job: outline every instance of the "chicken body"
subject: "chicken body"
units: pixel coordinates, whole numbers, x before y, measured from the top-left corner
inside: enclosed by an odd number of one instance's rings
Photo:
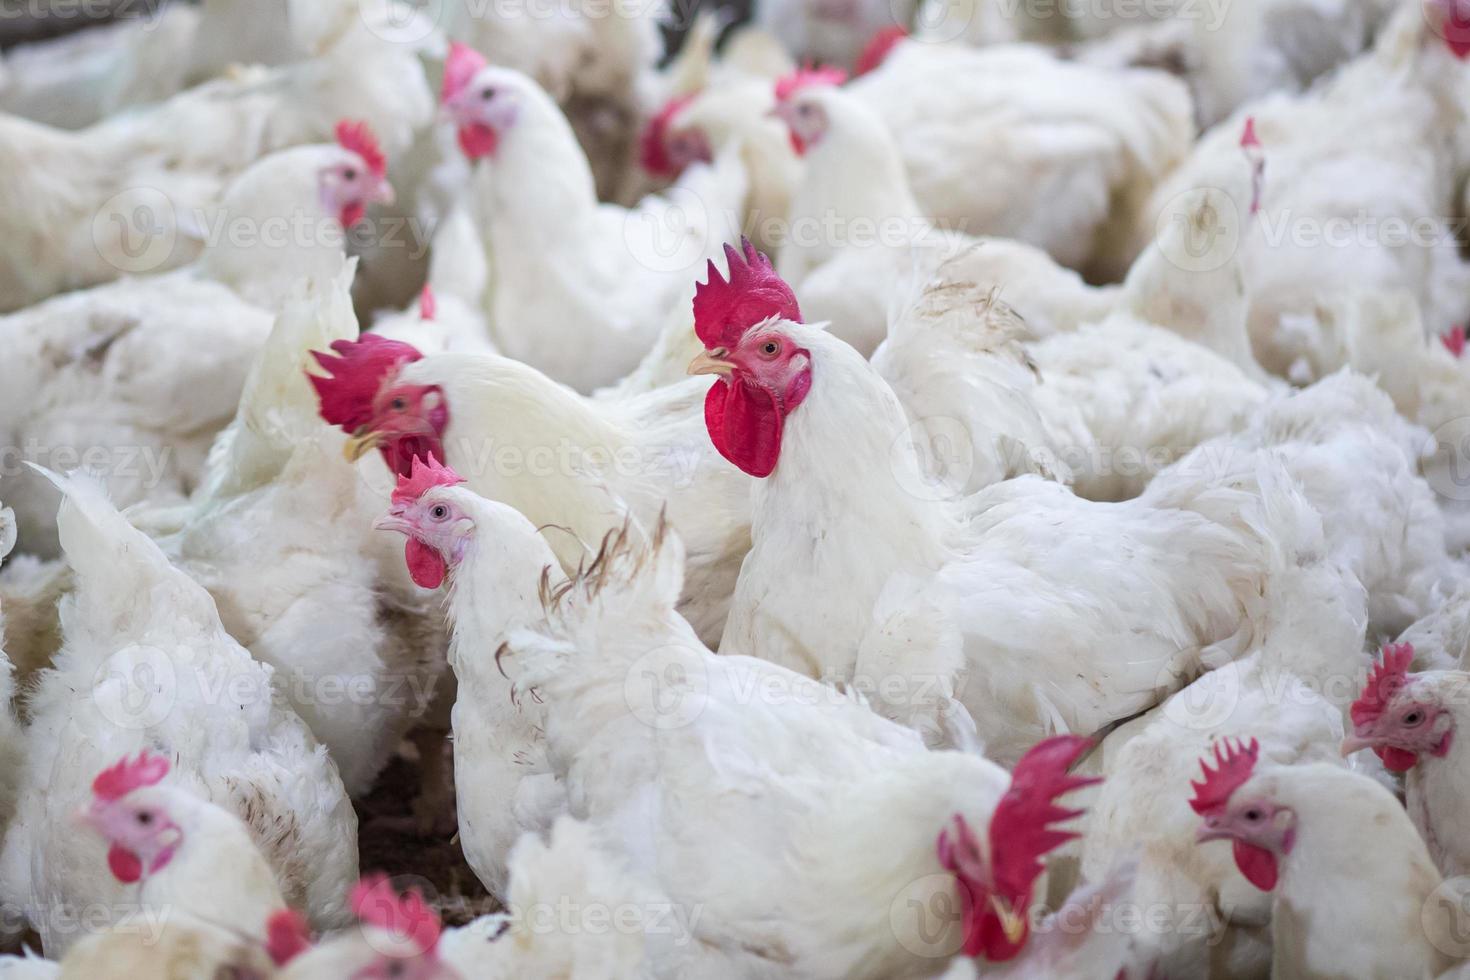
[[[693,167],[666,196],[651,196],[632,209],[598,203],[588,163],[559,107],[532,79],[506,68],[481,68],[465,91],[494,91],[496,148],[477,164],[472,179],[470,208],[491,270],[482,301],[496,348],[583,392],[614,382],[634,367],[650,347],[667,315],[688,300],[692,279],[737,227],[746,191],[745,173],[734,153],[723,156],[711,167]]]
[[[1250,637],[1273,562],[1275,522],[1297,516],[1276,513],[1270,488],[1215,486],[1160,507],[1149,503],[1096,504],[1030,476],[1006,481],[955,504],[933,500],[904,438],[905,418],[894,394],[850,347],[810,326],[781,321],[772,327],[812,357],[811,391],[786,420],[779,466],[755,487],[752,551],[743,565],[721,650],[758,656],[832,682],[856,684],[875,698],[876,709],[942,738],[943,712],[952,698],[968,707],[990,752],[1004,761],[1052,731],[1090,733],[1148,708],[1178,686],[1166,665],[1195,662],[1205,648]]]
[[[749,546],[749,480],[715,453],[704,431],[703,404],[707,383],[696,379],[624,398],[586,399],[525,365],[501,356],[445,354],[410,362],[379,383],[379,401],[390,391],[434,389],[440,393],[449,418],[436,431],[442,461],[460,473],[477,493],[520,510],[537,527],[548,527],[548,541],[564,568],[575,570],[607,531],[621,523],[624,508],[651,522],[663,510],[689,540],[687,591],[681,608],[703,636],[718,637],[740,563]],[[393,426],[394,433],[434,431],[434,422],[426,417],[404,429],[390,413],[369,423],[368,428]],[[406,476],[408,459],[402,459],[399,473]],[[391,432],[378,440],[393,443]]]
[[[170,564],[158,547],[126,523],[93,482],[57,479],[67,493],[59,523],[63,547],[77,579],[76,591],[63,607],[64,646],[51,668],[41,673],[31,703],[31,747],[22,777],[23,801],[0,858],[0,878],[6,900],[26,909],[52,956],[61,953],[76,937],[67,932],[68,910],[92,902],[126,909],[133,891],[109,874],[99,840],[70,831],[66,817],[86,798],[91,776],[120,756],[151,744],[173,754],[177,783],[239,817],[270,865],[279,894],[308,909],[314,921],[323,928],[343,921],[343,894],[357,874],[356,819],[331,760],[291,710],[273,705],[270,668],[256,661],[223,631],[209,594]],[[265,912],[259,903],[230,904],[241,897],[219,886],[229,873],[220,870],[200,884],[221,922],[243,921],[243,908]]]
[[[671,951],[690,957],[676,973],[705,976],[907,977],[927,975],[962,939],[953,919],[938,923],[917,910],[926,897],[954,900],[955,882],[935,857],[935,836],[956,812],[974,827],[986,826],[1009,783],[1007,772],[975,754],[926,751],[916,734],[875,715],[857,698],[761,660],[711,654],[673,610],[683,563],[676,537],[661,525],[645,545],[629,527],[611,536],[595,563],[554,603],[546,635],[525,634],[510,641],[526,682],[544,697],[550,758],[565,779],[575,814],[679,908],[703,910],[693,929],[695,942]],[[713,833],[723,842],[716,852],[707,847]],[[873,811],[887,814],[881,825],[867,818]]]
[[[1261,100],[1204,135],[1188,161],[1157,189],[1148,222],[1160,204],[1189,189],[1219,185],[1222,160],[1234,167],[1234,137],[1247,110],[1254,117],[1268,173],[1257,222],[1239,245],[1250,291],[1250,331],[1257,360],[1270,372],[1304,383],[1341,365],[1333,355],[1342,343],[1331,314],[1337,295],[1355,290],[1408,291],[1418,303],[1426,330],[1435,335],[1466,318],[1470,268],[1461,258],[1451,222],[1440,216],[1455,215],[1459,177],[1466,155],[1455,134],[1463,124],[1464,87],[1470,76],[1429,26],[1423,12],[1403,6],[1385,28],[1373,50],[1345,66],[1322,85],[1301,95],[1276,94]],[[1139,227],[1139,234],[1153,234],[1150,224]]]
[[[233,181],[264,156],[286,149],[330,139],[337,121],[346,118],[368,120],[390,155],[402,152],[431,117],[432,99],[414,48],[379,37],[372,24],[354,15],[343,24],[341,36],[319,57],[276,70],[255,69],[215,81],[138,112],[119,115],[77,133],[58,131],[19,119],[0,119],[0,165],[13,176],[0,191],[0,202],[22,230],[0,244],[0,311],[16,310],[64,290],[96,285],[129,273],[154,272],[188,263],[201,253],[199,239],[238,239],[240,225],[255,215],[239,213],[227,197]],[[246,226],[254,247],[267,232],[259,226]]]
[[[1351,571],[1325,555],[1322,521],[1303,520],[1299,535],[1284,554],[1286,565],[1274,582],[1280,598],[1253,648],[1239,660],[1206,673],[1154,709],[1112,731],[1084,764],[1084,770],[1104,776],[1104,784],[1088,797],[1089,808],[1079,852],[1081,874],[1092,878],[1126,855],[1137,854],[1139,864],[1133,899],[1143,905],[1178,910],[1168,929],[1142,931],[1137,938],[1165,975],[1268,977],[1272,897],[1248,883],[1224,849],[1201,848],[1195,841],[1198,821],[1181,791],[1198,771],[1198,760],[1220,738],[1258,738],[1263,758],[1287,767],[1311,762],[1337,764],[1345,705],[1366,662],[1362,653],[1367,619],[1366,594]]]
[[[547,763],[541,700],[515,688],[520,664],[502,654],[501,645],[511,630],[527,627],[541,617],[541,590],[561,584],[556,556],[536,528],[520,513],[459,486],[448,486],[420,499],[453,505],[457,517],[473,528],[462,541],[440,549],[450,574],[449,616],[454,628],[449,658],[458,682],[452,720],[460,840],[468,863],[489,891],[505,897],[511,850],[524,833],[543,834],[567,807],[566,795]],[[412,535],[415,527],[390,520],[382,524]]]
[[[1003,284],[1003,297],[1042,335],[1102,316],[1113,304],[1112,290],[1095,290],[1034,246],[1002,239],[976,239],[962,233],[970,228],[938,226],[928,218],[910,190],[901,158],[882,121],[851,92],[815,84],[792,95],[790,112],[808,105],[823,114],[826,128],[819,141],[807,145],[805,174],[792,196],[788,234],[777,259],[778,272],[796,291],[806,318],[813,322],[830,321],[835,332],[862,352],[870,353],[886,335],[890,312],[909,300],[946,260],[981,242],[966,261],[965,270],[979,280]]]
[[[226,630],[258,660],[274,668],[277,690],[330,752],[350,796],[365,795],[406,732],[440,695],[446,642],[435,611],[401,573],[401,560],[370,527],[384,495],[341,457],[341,438],[317,417],[314,394],[304,378],[312,351],[340,338],[355,339],[357,331],[349,294],[354,269],[350,266],[333,279],[311,282],[290,299],[252,367],[236,418],[216,442],[196,493],[184,507],[138,514],[134,520],[157,539],[171,561],[211,592]]]
[[[18,470],[21,459],[65,469],[84,464],[100,471],[120,507],[144,501],[169,502],[192,493],[210,443],[234,410],[250,361],[268,334],[274,310],[303,276],[329,281],[342,262],[342,224],[323,198],[323,173],[339,168],[367,171],[359,154],[335,145],[296,147],[259,161],[233,184],[216,219],[258,235],[296,223],[300,238],[290,233],[274,247],[261,248],[262,239],[223,230],[194,266],[146,279],[129,279],[66,295],[0,319],[8,356],[0,361],[0,418],[6,455]],[[17,510],[24,551],[41,556],[55,555],[55,512],[42,480],[23,472],[5,492]]]
[[[1164,73],[1145,70],[1104,71],[1057,59],[1041,47],[1016,45],[987,48],[905,41],[898,44],[881,66],[850,84],[851,94],[873,111],[891,132],[921,210],[941,228],[1019,240],[1047,251],[1060,263],[1107,281],[1119,277],[1133,257],[1128,251],[1131,228],[1155,185],[1186,157],[1194,134],[1187,91]]]
[[[1244,799],[1264,799],[1294,812],[1295,836],[1289,852],[1278,857],[1280,878],[1273,892],[1271,977],[1347,976],[1387,980],[1391,978],[1440,976],[1454,961],[1452,951],[1463,946],[1455,919],[1444,916],[1450,902],[1424,844],[1398,800],[1376,782],[1335,765],[1321,762],[1298,766],[1263,768],[1236,791]],[[1342,860],[1357,847],[1358,861]],[[1371,900],[1363,891],[1363,883],[1372,883]],[[1323,915],[1326,909],[1338,910],[1335,916]],[[1219,843],[1199,846],[1224,849]]]

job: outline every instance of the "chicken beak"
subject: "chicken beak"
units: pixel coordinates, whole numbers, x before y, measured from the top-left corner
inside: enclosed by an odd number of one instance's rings
[[[396,193],[389,180],[383,179],[378,184],[371,196],[371,200],[375,202],[386,206],[390,206],[396,202]]]
[[[1196,843],[1203,843],[1217,840],[1232,839],[1230,834],[1222,827],[1216,824],[1207,823],[1199,828],[1196,835]]]
[[[702,352],[693,359],[688,366],[687,375],[715,374],[728,377],[734,370],[734,365],[725,359],[729,353],[726,348],[721,347],[713,350]]]
[[[1016,914],[1006,902],[993,895],[989,899],[990,905],[998,918],[1007,941],[1012,944],[1018,944],[1025,935],[1026,925],[1024,918]]]
[[[372,527],[376,530],[394,531],[408,535],[414,530],[413,525],[403,517],[395,513],[390,512],[380,517],[374,523]]]
[[[1354,734],[1344,738],[1340,748],[1341,755],[1345,758],[1361,750],[1366,749],[1373,748],[1375,743],[1367,739],[1358,736]]]
[[[343,450],[344,458],[349,462],[355,462],[378,446],[382,441],[382,434],[363,426],[353,433],[344,445]]]

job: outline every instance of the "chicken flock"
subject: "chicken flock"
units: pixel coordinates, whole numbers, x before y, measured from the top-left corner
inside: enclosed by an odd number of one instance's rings
[[[0,979],[874,978],[1133,980],[1470,977],[1470,4],[1463,0],[758,0],[750,18],[648,4],[376,0],[204,0],[161,5],[0,54],[0,941]],[[452,883],[424,862],[430,845],[453,854]]]

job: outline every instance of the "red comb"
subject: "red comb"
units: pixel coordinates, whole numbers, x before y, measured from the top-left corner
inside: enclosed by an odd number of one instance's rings
[[[354,914],[360,922],[380,928],[399,938],[411,941],[421,954],[431,955],[435,951],[441,932],[441,925],[438,916],[427,904],[417,890],[411,889],[399,897],[385,874],[365,876],[351,891],[350,904]]]
[[[1355,726],[1367,723],[1377,719],[1407,679],[1408,670],[1414,655],[1414,647],[1409,643],[1385,645],[1381,658],[1370,672],[1363,690],[1359,697],[1350,707],[1350,716]]]
[[[1028,896],[1034,882],[1044,869],[1039,858],[1077,835],[1073,832],[1054,829],[1053,825],[1080,815],[1084,811],[1057,806],[1056,798],[1071,791],[1100,782],[1100,779],[1069,775],[1068,770],[1093,744],[1091,739],[1072,734],[1047,738],[1028,751],[1013,769],[1011,785],[996,806],[990,822],[989,834],[993,879],[999,891],[1010,896]]]
[[[879,67],[886,59],[899,42],[908,37],[908,31],[900,25],[889,25],[876,31],[859,55],[855,64],[854,75],[861,76]]]
[[[431,321],[435,319],[437,314],[437,301],[431,285],[425,284],[420,296],[420,319]]]
[[[646,125],[639,137],[640,149],[640,164],[644,170],[655,176],[668,177],[677,176],[677,171],[669,157],[665,143],[668,127],[675,115],[695,98],[694,94],[672,97]]]
[[[707,349],[733,346],[748,328],[773,317],[801,322],[801,314],[797,300],[792,290],[776,273],[769,259],[757,250],[748,239],[742,238],[741,245],[745,258],[728,242],[724,247],[728,268],[728,279],[721,276],[713,260],[708,263],[708,282],[697,284],[693,307],[696,334]]]
[[[439,463],[430,452],[427,463],[417,456],[412,457],[409,475],[399,477],[397,485],[391,496],[392,503],[398,504],[412,503],[429,490],[441,486],[453,486],[467,482],[452,469]]]
[[[386,159],[373,132],[366,122],[343,120],[336,125],[336,138],[341,147],[360,156],[372,174],[380,178],[386,175]]]
[[[266,928],[267,936],[265,946],[268,954],[277,967],[282,966],[311,947],[310,931],[306,921],[300,913],[288,908],[276,911],[268,918]]]
[[[1456,325],[1439,337],[1445,347],[1454,357],[1459,358],[1463,355],[1467,337],[1465,325]]]
[[[98,799],[110,801],[119,799],[137,789],[157,784],[170,772],[170,763],[167,758],[144,749],[133,759],[124,756],[119,762],[98,774],[92,784],[93,795]]]
[[[1214,759],[1217,767],[1212,771],[1205,759],[1201,760],[1203,781],[1190,783],[1195,795],[1190,801],[1191,808],[1199,815],[1206,815],[1226,805],[1232,793],[1250,778],[1259,754],[1259,742],[1254,738],[1244,745],[1237,739],[1232,747],[1229,738],[1223,738],[1214,746]]]
[[[474,76],[488,64],[487,59],[477,51],[459,42],[453,42],[450,47],[450,51],[445,63],[443,81],[441,92],[441,104],[447,102],[469,85]]]
[[[335,341],[329,346],[339,357],[312,350],[312,356],[329,375],[325,377],[308,373],[308,377],[318,396],[321,416],[328,423],[352,431],[371,421],[373,402],[384,379],[403,365],[421,359],[422,354],[409,344],[365,333],[356,341],[343,339]]]
[[[839,68],[833,67],[814,68],[809,66],[797,70],[781,78],[776,82],[775,95],[777,101],[786,101],[798,91],[807,87],[829,85],[834,86],[842,84],[846,79],[846,72]]]
[[[1249,115],[1245,121],[1240,140],[1240,145],[1241,149],[1257,148],[1261,147],[1260,139],[1256,135],[1254,117]]]

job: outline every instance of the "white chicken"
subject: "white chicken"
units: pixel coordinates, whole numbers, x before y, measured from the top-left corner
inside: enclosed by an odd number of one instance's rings
[[[61,469],[84,465],[102,473],[115,502],[124,507],[146,499],[166,502],[192,492],[211,440],[233,413],[250,361],[269,332],[273,312],[303,276],[329,281],[341,264],[344,229],[356,223],[370,202],[392,193],[384,174],[385,161],[369,129],[343,123],[340,144],[298,147],[264,158],[235,181],[216,216],[218,235],[195,265],[161,276],[123,281],[64,296],[0,319],[0,337],[8,354],[0,363],[0,444],[18,478],[7,485],[7,503],[16,508],[23,550],[42,556],[55,554],[55,507],[44,482],[23,472],[22,459]]]
[[[358,342],[333,344],[337,356],[319,359],[332,378],[315,379],[323,418],[351,434],[350,451],[361,456],[377,445],[393,474],[409,475],[413,458],[433,456],[463,476],[477,493],[518,509],[536,526],[551,528],[550,545],[565,569],[575,569],[608,530],[621,524],[624,508],[651,522],[664,508],[689,542],[688,590],[682,609],[703,637],[718,639],[741,560],[749,547],[750,480],[716,454],[702,428],[707,383],[686,378],[677,384],[619,398],[586,399],[518,361],[495,355],[444,354],[423,357],[414,348],[366,334]]]
[[[666,317],[689,297],[689,284],[708,256],[736,231],[746,190],[744,171],[734,153],[722,156],[713,167],[694,167],[667,196],[648,198],[633,209],[598,204],[586,158],[556,104],[530,78],[508,69],[487,66],[482,55],[456,44],[446,67],[443,104],[456,123],[461,148],[475,161],[471,209],[490,268],[482,302],[496,348],[583,392],[615,381],[633,368],[651,345]]]
[[[357,327],[349,298],[355,261],[330,280],[309,281],[289,299],[268,341],[252,363],[236,417],[215,443],[197,489],[184,506],[132,514],[133,522],[153,536],[174,564],[211,592],[225,629],[259,661],[272,667],[278,692],[330,752],[350,796],[365,795],[407,730],[424,716],[440,691],[446,641],[438,627],[438,614],[399,573],[399,563],[369,527],[384,496],[341,457],[341,437],[317,417],[315,394],[306,377],[311,352],[339,339],[356,340]]]
[[[536,5],[497,6],[478,0],[448,0],[439,8],[447,37],[487,56],[492,63],[532,78],[565,112],[568,124],[587,153],[600,199],[607,200],[624,181],[626,165],[632,155],[632,135],[655,83],[653,70],[663,51],[658,4],[617,4],[600,7],[562,0]]]
[[[865,51],[875,36],[896,26],[907,27],[919,5],[918,0],[759,0],[754,5],[754,20],[761,28],[778,38],[791,53],[806,62],[826,63],[849,69],[859,67]]]
[[[690,365],[690,373],[718,373],[705,410],[710,437],[722,454],[756,478],[751,550],[743,565],[720,650],[757,656],[832,682],[856,685],[889,717],[924,727],[932,739],[950,740],[961,703],[997,760],[1012,761],[1029,745],[1055,731],[1090,733],[1151,707],[1189,676],[1169,676],[1164,665],[1197,659],[1205,648],[1248,637],[1255,627],[1273,560],[1279,515],[1270,485],[1206,486],[1158,506],[1144,502],[1097,505],[1031,476],[1010,480],[956,502],[930,495],[906,436],[907,422],[893,391],[852,348],[821,330],[792,320],[795,299],[781,281],[768,274],[734,290],[720,280],[701,286],[696,326],[708,350]]]
[[[578,817],[594,825],[600,838],[679,907],[702,910],[690,944],[667,951],[677,959],[671,975],[711,976],[916,977],[932,974],[941,959],[959,951],[997,961],[1013,959],[1027,945],[1034,888],[1045,854],[1069,838],[1063,823],[1078,814],[1056,800],[1088,782],[1065,772],[1087,743],[1076,736],[1048,740],[1024,755],[1013,776],[975,753],[926,750],[915,733],[872,714],[860,699],[764,661],[709,653],[674,610],[683,559],[677,537],[661,522],[646,543],[632,526],[610,535],[595,561],[550,603],[548,628],[514,636],[505,655],[520,660],[521,681],[543,698],[550,755]],[[959,915],[932,916],[930,908],[959,909]]]
[[[1187,155],[1194,132],[1188,94],[1175,79],[1151,70],[1106,71],[1060,60],[1041,48],[1018,45],[980,49],[907,40],[896,44],[880,66],[846,86],[889,129],[922,212],[946,229],[1015,239],[1042,248],[1063,264],[1108,282],[1121,275],[1130,261],[1131,230],[1155,186]]]
[[[1280,461],[1325,522],[1324,550],[1348,568],[1367,589],[1369,618],[1375,634],[1395,635],[1434,609],[1458,575],[1447,551],[1445,522],[1429,484],[1417,472],[1419,441],[1413,428],[1394,412],[1391,402],[1369,379],[1344,371],[1292,395],[1282,395],[1261,407],[1243,430],[1204,443],[1152,481],[1142,498],[1160,502],[1197,493],[1201,485],[1244,482],[1263,460]]]
[[[1254,646],[1243,658],[1207,673],[1151,711],[1114,729],[1084,764],[1084,770],[1106,777],[1089,804],[1078,853],[1082,875],[1095,877],[1123,855],[1136,854],[1139,864],[1133,897],[1141,906],[1173,910],[1166,928],[1144,930],[1137,939],[1165,976],[1267,976],[1269,971],[1271,898],[1247,882],[1225,854],[1196,847],[1197,822],[1179,791],[1195,770],[1197,757],[1222,738],[1251,736],[1260,739],[1265,757],[1280,765],[1336,762],[1347,700],[1364,664],[1366,594],[1351,572],[1325,554],[1322,523],[1299,494],[1291,505],[1301,513],[1298,536],[1284,547],[1284,567],[1273,582],[1279,597]]]
[[[17,700],[14,667],[6,652],[7,634],[5,605],[0,600],[0,840],[13,817],[17,806],[19,787],[19,775],[24,762],[24,736],[16,717]],[[9,507],[0,507],[0,564],[15,545],[17,535],[14,512]]]
[[[802,71],[777,83],[777,109],[804,155],[807,168],[792,197],[787,233],[776,263],[781,275],[794,287],[812,321],[830,321],[834,332],[866,354],[884,338],[890,313],[932,277],[934,270],[945,260],[978,240],[950,227],[937,226],[925,214],[909,188],[901,158],[884,124],[852,93],[831,84],[840,77],[826,71]],[[985,247],[974,250],[971,268],[981,267],[975,278],[1005,284],[1004,298],[1041,334],[1071,329],[1078,323],[1101,317],[1113,305],[1113,290],[1095,290],[1036,247],[1003,239],[983,239]]]
[[[18,119],[0,117],[0,167],[13,176],[0,189],[0,202],[18,232],[0,239],[0,311],[15,310],[64,290],[96,285],[127,273],[152,272],[186,263],[199,253],[198,239],[249,237],[251,247],[270,241],[273,252],[289,251],[280,241],[322,234],[304,218],[265,227],[244,224],[254,214],[240,214],[222,195],[257,160],[276,151],[330,139],[340,119],[364,119],[382,138],[387,155],[401,154],[431,117],[433,102],[414,48],[380,37],[371,23],[353,15],[343,27],[344,33],[324,55],[283,69],[246,71],[241,77],[220,79],[138,112],[120,115],[78,133],[57,131]]]
[[[1203,779],[1193,784],[1192,808],[1201,815],[1200,842],[1231,840],[1235,864],[1255,887],[1273,894],[1271,976],[1436,977],[1455,961],[1454,951],[1463,947],[1463,923],[1417,832],[1397,799],[1373,780],[1324,763],[1284,767],[1263,764],[1258,770],[1259,745],[1253,738],[1249,743],[1217,746],[1214,758],[1203,763]]]
[[[1470,834],[1465,833],[1459,819],[1470,796],[1470,786],[1465,777],[1466,740],[1459,730],[1470,706],[1470,675],[1462,670],[1409,671],[1416,650],[1410,643],[1386,645],[1359,698],[1351,705],[1352,731],[1341,747],[1345,755],[1370,747],[1390,771],[1404,773],[1405,802],[1409,814],[1441,874],[1448,878],[1470,874]]]
[[[1467,151],[1458,141],[1470,75],[1417,5],[1402,5],[1380,35],[1373,50],[1345,66],[1322,85],[1301,95],[1275,94],[1250,105],[1268,173],[1255,225],[1241,238],[1240,248],[1250,295],[1250,328],[1256,359],[1270,372],[1303,383],[1336,369],[1342,340],[1335,335],[1337,296],[1355,290],[1410,292],[1419,305],[1426,332],[1437,336],[1470,314],[1470,266],[1461,259],[1452,219]],[[1152,236],[1159,204],[1195,187],[1221,186],[1221,165],[1235,166],[1234,136],[1242,122],[1235,118],[1204,134],[1189,160],[1160,186],[1137,234]]]
[[[62,544],[77,581],[75,591],[63,608],[65,642],[52,667],[41,673],[30,701],[28,752],[21,780],[22,801],[0,857],[0,891],[7,902],[24,909],[50,955],[59,955],[76,937],[67,930],[76,906],[94,902],[110,908],[127,908],[132,890],[105,869],[100,842],[69,830],[67,816],[86,800],[92,776],[122,755],[154,747],[173,757],[175,784],[238,816],[269,863],[276,885],[291,904],[305,907],[320,927],[343,920],[343,893],[357,874],[356,819],[332,762],[292,711],[272,703],[271,668],[257,662],[224,632],[209,594],[169,563],[157,546],[125,522],[93,481],[52,477],[66,494],[59,520]],[[240,870],[224,863],[200,887],[227,902],[217,878]],[[239,921],[222,908],[219,921]]]
[[[728,40],[722,59],[698,79],[695,89],[674,92],[645,125],[639,136],[639,162],[642,173],[653,179],[670,182],[698,161],[711,165],[720,149],[737,144],[750,182],[740,229],[762,249],[775,253],[784,238],[790,199],[803,168],[783,124],[769,114],[775,103],[773,87],[777,80],[797,68],[783,52],[772,54],[767,37],[747,29]],[[695,39],[685,40],[686,49]]]
[[[471,868],[493,894],[505,896],[511,848],[524,832],[544,833],[567,806],[564,791],[550,771],[542,729],[544,721],[538,698],[515,693],[516,665],[493,655],[511,630],[531,625],[540,617],[542,595],[562,581],[556,556],[534,526],[520,513],[461,486],[462,478],[430,457],[427,461],[414,458],[409,475],[400,478],[389,512],[376,525],[406,535],[405,560],[416,584],[433,589],[449,581],[448,614],[455,630],[449,656],[458,684],[452,717],[460,842]]]

